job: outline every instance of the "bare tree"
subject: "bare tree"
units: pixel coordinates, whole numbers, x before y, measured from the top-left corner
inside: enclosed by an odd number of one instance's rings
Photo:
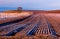
[[[18,7],[17,9],[19,13],[22,12],[22,7]]]
[[[17,10],[22,10],[22,7],[18,7]]]

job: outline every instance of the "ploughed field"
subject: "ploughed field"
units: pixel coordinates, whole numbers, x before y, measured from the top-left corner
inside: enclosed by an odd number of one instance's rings
[[[11,21],[8,22],[2,23],[0,25],[0,39],[59,39],[60,37],[60,14],[58,13],[36,13],[38,14],[33,14],[24,18],[25,19],[21,18],[24,20],[18,19],[14,21],[9,22]],[[19,18],[19,17],[18,16],[18,18]]]

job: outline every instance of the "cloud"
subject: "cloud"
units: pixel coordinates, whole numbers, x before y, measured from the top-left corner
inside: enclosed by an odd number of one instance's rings
[[[38,9],[36,10],[41,9],[45,10],[56,9],[60,9],[60,0],[0,0],[0,7],[17,7],[22,6],[24,10],[25,9]]]

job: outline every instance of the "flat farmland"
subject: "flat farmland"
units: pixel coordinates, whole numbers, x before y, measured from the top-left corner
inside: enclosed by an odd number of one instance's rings
[[[19,18],[19,19],[15,20],[13,21],[15,22],[10,21],[13,23],[7,24],[7,22],[2,23],[0,22],[1,23],[0,26],[0,39],[59,39],[60,37],[60,14],[58,13],[36,13],[35,15],[33,11],[33,14],[28,14],[30,15],[24,14],[25,15],[26,15],[25,19],[21,18],[24,20],[20,20],[20,19],[21,14],[20,16],[18,13],[19,16],[16,17]],[[19,20],[20,21],[16,22],[15,21]],[[9,20],[8,23],[10,22]],[[14,18],[14,17],[13,16],[13,18]],[[27,17],[27,18],[26,19],[26,17]],[[16,18],[15,17],[15,19],[16,19]],[[11,20],[11,19],[10,18],[10,20]],[[5,26],[5,24],[6,24],[6,25]],[[17,15],[17,14],[16,14],[16,15]]]
[[[27,17],[31,15],[31,12],[23,12],[21,13],[0,13],[0,24],[7,22],[8,22],[20,19]]]

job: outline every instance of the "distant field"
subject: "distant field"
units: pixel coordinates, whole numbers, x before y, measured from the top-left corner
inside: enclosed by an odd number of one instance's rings
[[[21,19],[29,16],[32,15],[30,12],[24,12],[20,13],[0,13],[0,23],[2,23],[12,21],[19,19]]]

